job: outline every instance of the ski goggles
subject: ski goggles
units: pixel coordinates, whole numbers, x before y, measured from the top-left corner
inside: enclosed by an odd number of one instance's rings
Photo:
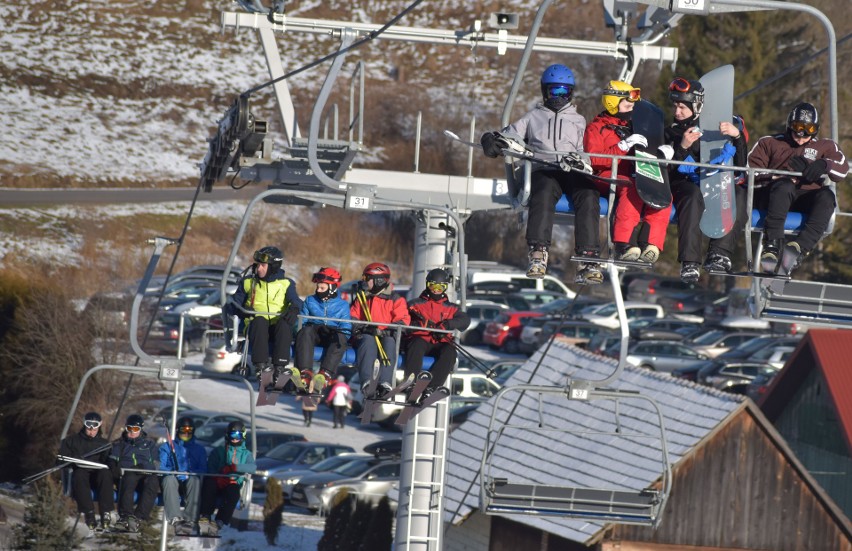
[[[818,127],[814,123],[808,122],[799,121],[795,121],[790,124],[791,130],[795,133],[801,136],[807,135],[808,136],[812,136],[816,134]]]
[[[315,273],[312,277],[312,282],[317,283],[321,283],[321,282],[325,283],[334,284],[338,282],[332,277],[322,273]]]
[[[638,88],[634,88],[630,90],[620,90],[608,89],[604,91],[604,94],[623,98],[632,103],[638,102],[641,98],[641,90]]]
[[[573,88],[571,86],[563,85],[548,85],[547,87],[548,97],[565,97],[570,96]]]
[[[141,426],[129,425],[125,427],[125,430],[129,433],[137,433],[141,432],[142,428]]]
[[[690,92],[692,90],[692,86],[690,82],[683,78],[677,77],[670,83],[669,88],[670,91],[686,92]]]
[[[255,262],[268,264],[276,260],[277,260],[274,255],[267,253],[258,251],[254,253],[253,258]]]
[[[432,293],[441,293],[445,292],[448,288],[448,283],[432,281],[426,282],[426,286]]]
[[[103,422],[99,421],[91,420],[85,420],[84,423],[85,428],[94,430],[100,428]]]
[[[242,440],[244,436],[242,432],[240,431],[233,431],[229,433],[228,434],[228,439],[232,441],[240,441]]]
[[[183,426],[178,429],[178,433],[182,435],[187,434],[191,435],[194,431],[194,428],[189,426]]]

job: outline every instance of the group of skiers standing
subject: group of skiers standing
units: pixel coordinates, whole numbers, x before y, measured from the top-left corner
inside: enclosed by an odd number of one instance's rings
[[[648,146],[647,136],[633,132],[632,115],[634,104],[640,100],[640,89],[622,81],[610,81],[600,95],[604,109],[588,125],[571,100],[576,83],[574,73],[567,66],[556,64],[546,68],[540,79],[543,102],[501,131],[483,133],[480,142],[486,156],[496,157],[511,149],[534,154],[526,236],[528,247],[528,278],[543,278],[546,273],[555,206],[563,194],[572,199],[575,215],[575,254],[582,259],[574,282],[581,284],[598,284],[604,280],[600,267],[599,198],[608,194],[612,168],[612,158],[590,155],[588,163],[579,153],[631,156],[636,145]],[[731,165],[795,172],[801,175],[758,174],[755,180],[755,205],[766,209],[762,263],[766,271],[775,271],[784,250],[795,255],[794,269],[811,252],[827,228],[836,203],[833,190],[826,186],[826,175],[831,182],[839,182],[847,175],[848,162],[835,141],[817,136],[820,125],[818,110],[810,103],[799,103],[789,112],[784,133],[760,138],[749,154],[747,150],[748,135],[742,117],[720,123],[719,131],[730,141],[722,150],[723,156],[709,161],[715,164],[730,161]],[[697,282],[701,267],[710,272],[731,273],[736,234],[732,231],[717,239],[711,239],[705,256],[699,224],[705,208],[696,166],[670,164],[667,169],[678,225],[678,257],[683,282]],[[620,159],[617,166],[618,178],[624,182],[617,187],[612,232],[616,260],[654,263],[662,250],[672,207],[653,208],[642,202],[635,188],[633,160]],[[706,98],[701,82],[677,77],[668,86],[674,122],[665,131],[665,142],[656,153],[659,159],[693,162],[701,162],[699,117]],[[790,209],[806,213],[808,219],[800,233],[784,243],[784,221]],[[735,187],[737,210],[735,229],[745,228],[751,214],[745,211],[746,191],[743,178]]]
[[[436,358],[431,369],[432,380],[421,396],[422,400],[445,382],[457,358],[452,331],[466,329],[470,322],[469,316],[448,299],[446,292],[450,284],[450,276],[445,270],[437,268],[427,272],[424,292],[409,303],[393,290],[390,267],[380,262],[369,263],[363,270],[356,295],[351,305],[339,297],[340,272],[332,267],[321,267],[311,278],[317,290],[303,301],[296,294],[294,281],[286,277],[282,267],[283,255],[278,247],[268,246],[256,251],[250,272],[240,282],[233,298],[232,304],[225,315],[237,314],[247,322],[251,360],[258,376],[265,370],[274,370],[277,376],[289,372],[303,380],[306,387],[318,392],[338,377],[338,368],[349,344],[355,349],[355,363],[363,388],[373,380],[375,364],[381,366],[375,377],[375,398],[380,399],[392,390],[397,362],[397,334],[390,325],[411,326],[403,334],[401,345],[406,354],[404,369],[406,377],[421,370],[424,355]],[[295,336],[295,367],[288,368],[294,324],[300,316],[303,324]],[[323,349],[318,372],[313,372],[315,346]],[[342,418],[335,421],[342,426]]]
[[[184,416],[177,421],[176,436],[158,446],[143,429],[145,420],[138,414],[130,414],[120,437],[110,444],[101,434],[102,418],[97,412],[85,414],[81,431],[62,440],[59,455],[80,460],[71,462],[72,470],[71,483],[72,495],[91,533],[111,530],[138,532],[144,522],[148,521],[158,494],[162,491],[166,519],[176,535],[194,535],[215,536],[224,525],[228,524],[239,501],[245,478],[256,470],[253,454],[245,446],[246,429],[241,421],[234,421],[227,426],[224,445],[213,449],[208,456],[204,447],[195,440],[193,419]],[[118,519],[115,519],[114,487],[118,487]],[[100,517],[96,516],[92,492],[97,495]],[[181,497],[186,505],[181,509]]]

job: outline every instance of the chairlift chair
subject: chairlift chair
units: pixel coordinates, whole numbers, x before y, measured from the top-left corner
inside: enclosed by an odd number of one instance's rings
[[[654,400],[634,392],[611,390],[589,389],[572,383],[565,387],[533,385],[518,385],[501,389],[495,397],[482,457],[480,472],[480,509],[487,514],[524,514],[567,517],[594,521],[641,525],[657,527],[671,490],[672,476],[666,444],[666,435],[661,411]],[[496,452],[502,439],[513,439],[514,433],[547,436],[555,453],[576,451],[584,447],[606,450],[601,456],[612,457],[614,452],[628,453],[638,445],[659,455],[656,461],[660,475],[650,483],[635,487],[637,480],[626,473],[621,482],[613,480],[604,486],[560,483],[542,483],[518,472],[507,472],[505,463]],[[610,430],[568,428],[548,423],[543,414],[547,401],[553,402],[560,399],[587,402],[605,400],[613,404]],[[515,417],[517,421],[500,419],[501,401],[512,392],[520,394],[517,401],[530,400],[537,394],[537,419]],[[653,432],[637,430],[636,418],[647,420],[649,412],[654,418]],[[593,478],[588,473],[569,471],[573,481]],[[557,463],[554,474],[571,468]],[[525,449],[515,444],[514,451]],[[601,408],[596,408],[599,422]],[[515,464],[525,462],[515,458]]]

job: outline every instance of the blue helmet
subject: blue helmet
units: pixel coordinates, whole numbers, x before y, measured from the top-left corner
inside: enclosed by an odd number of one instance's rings
[[[559,64],[555,64],[550,66],[543,72],[540,80],[542,94],[545,100],[552,96],[566,96],[570,100],[575,84],[575,80],[573,72],[566,66]]]

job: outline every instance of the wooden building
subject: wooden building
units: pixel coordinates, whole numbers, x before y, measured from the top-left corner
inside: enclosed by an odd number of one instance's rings
[[[821,550],[852,551],[852,528],[851,523],[806,470],[769,421],[750,400],[654,372],[628,367],[613,386],[621,390],[635,391],[655,398],[662,410],[673,474],[673,487],[658,528],[553,516],[521,515],[483,515],[479,509],[479,468],[491,414],[491,403],[482,406],[452,434],[447,469],[445,515],[447,526],[444,548],[448,550],[530,551],[535,550],[675,551],[757,550],[776,551]],[[657,481],[651,466],[638,448],[601,448],[601,441],[584,443],[570,434],[544,442],[531,438],[493,451],[508,472],[519,472],[542,482],[552,478],[607,482],[618,481],[652,488]],[[615,362],[557,342],[543,361],[537,353],[506,384],[528,383],[562,386],[570,379],[600,380],[615,368]],[[553,423],[562,423],[569,431],[576,427],[592,427],[600,417],[596,409],[608,406],[586,404],[582,417],[564,397],[562,401],[548,402],[543,410]],[[650,417],[635,415],[632,424],[651,423]],[[530,414],[519,406],[516,415]]]

